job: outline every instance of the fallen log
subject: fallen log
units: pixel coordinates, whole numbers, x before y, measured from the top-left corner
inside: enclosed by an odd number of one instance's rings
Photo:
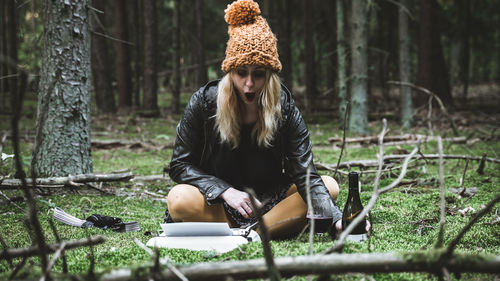
[[[354,160],[340,163],[338,168],[363,167],[361,168],[372,167],[378,167],[378,160]],[[392,164],[391,162],[397,161],[405,159],[409,155],[403,154],[395,154],[393,155],[388,155],[384,156],[384,160],[385,168]],[[460,159],[467,160],[480,161],[484,158],[481,156],[455,155],[451,154],[449,155],[443,155],[443,159]],[[335,170],[337,164],[329,164],[315,163],[317,170]],[[438,159],[440,154],[428,154],[422,155],[419,154],[413,157],[413,159]],[[500,159],[492,158],[485,158],[484,161],[492,163],[500,164]]]
[[[38,246],[33,246],[28,248],[19,248],[5,249],[0,252],[0,260],[10,259],[14,258],[25,257],[29,257],[33,256],[40,255],[40,250]],[[84,239],[68,241],[64,241],[65,245],[64,249],[65,251],[79,247],[83,247],[100,244],[105,242],[105,237],[101,236],[97,236]],[[45,245],[48,253],[55,253],[61,246],[61,242],[56,244]]]
[[[432,136],[416,134],[406,134],[402,135],[390,136],[385,136],[384,138],[386,145],[393,143],[401,144],[408,143],[416,142],[420,137],[421,142],[434,141],[438,140],[436,136]],[[346,138],[344,143],[353,143],[374,144],[376,145],[378,141],[378,136],[365,136],[367,137]],[[444,138],[441,140],[445,142],[456,143],[467,143],[467,137],[454,137],[452,138]],[[332,137],[327,140],[331,143],[342,143],[342,138],[338,137]]]
[[[124,173],[98,174],[89,174],[71,175],[67,177],[61,177],[39,178],[35,179],[35,186],[64,186],[68,185],[73,186],[77,183],[102,182],[127,181],[131,180],[134,176],[131,171]],[[9,189],[18,188],[22,186],[20,179],[5,179],[0,182],[0,188],[5,189]],[[33,185],[32,179],[27,178],[26,181],[29,186]]]
[[[458,258],[451,258],[445,261],[432,261],[426,260],[425,255],[418,258],[406,258],[392,254],[376,253],[378,254],[337,254],[289,257],[275,257],[276,266],[282,277],[290,277],[300,275],[311,275],[349,273],[351,272],[368,273],[416,272],[426,272],[430,273],[441,272],[442,268],[446,268],[451,273],[463,273],[467,272],[480,273],[491,273],[496,274],[500,273],[500,255],[487,261],[476,255],[463,255]],[[211,262],[180,266],[176,267],[188,280],[208,280],[247,279],[264,278],[268,276],[268,271],[265,260],[262,258],[253,260],[241,261]],[[143,270],[135,272],[131,269],[119,269],[103,275],[100,280],[114,281],[129,280],[139,272],[148,272]],[[156,280],[178,280],[176,275],[166,268],[161,273]]]

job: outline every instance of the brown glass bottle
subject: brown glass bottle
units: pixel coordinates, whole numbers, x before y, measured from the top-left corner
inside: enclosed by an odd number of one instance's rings
[[[360,214],[363,208],[360,198],[359,191],[359,178],[357,172],[350,172],[348,176],[349,180],[349,188],[348,197],[345,205],[343,210],[342,225],[342,229],[345,230],[350,223]],[[362,234],[366,233],[366,219],[363,219],[350,234]]]

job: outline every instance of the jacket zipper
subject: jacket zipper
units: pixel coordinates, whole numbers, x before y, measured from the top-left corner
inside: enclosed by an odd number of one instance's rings
[[[204,138],[204,142],[199,166],[201,167],[203,162],[205,151],[207,144],[207,136],[206,125],[207,121],[205,119],[204,122],[203,126]]]

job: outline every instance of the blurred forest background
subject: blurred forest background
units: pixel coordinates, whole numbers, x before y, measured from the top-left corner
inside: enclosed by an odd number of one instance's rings
[[[278,37],[280,58],[283,64],[282,79],[308,111],[325,111],[337,112],[358,88],[359,80],[363,83],[369,105],[364,110],[371,114],[383,111],[400,111],[400,86],[387,81],[404,81],[430,90],[439,96],[448,107],[459,109],[473,106],[469,101],[488,101],[482,105],[496,111],[499,105],[500,55],[500,33],[496,27],[500,26],[500,0],[470,1],[430,0],[410,1],[375,0],[363,1],[277,0],[259,0],[263,14]],[[220,64],[223,58],[227,39],[227,25],[223,18],[225,6],[232,1],[214,0],[176,0],[154,1],[111,0],[89,2],[88,20],[92,42],[91,60],[93,81],[92,93],[99,112],[108,113],[130,109],[158,110],[157,95],[172,95],[174,100],[169,109],[179,113],[179,92],[192,92],[208,81],[221,76]],[[0,7],[2,16],[1,27],[0,109],[3,114],[10,112],[8,98],[10,77],[18,73],[13,64],[21,67],[33,78],[29,80],[29,94],[36,94],[39,87],[39,75],[42,68],[44,1],[39,0],[23,1],[5,0]],[[412,93],[414,110],[427,101],[427,95]],[[338,117],[343,118],[342,109]],[[357,129],[362,133],[366,128]]]

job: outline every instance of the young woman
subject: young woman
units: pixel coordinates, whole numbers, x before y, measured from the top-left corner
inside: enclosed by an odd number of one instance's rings
[[[221,80],[210,82],[192,96],[177,127],[177,136],[170,167],[170,177],[178,184],[168,193],[165,222],[181,221],[228,222],[231,227],[239,227],[256,221],[255,214],[246,189],[252,189],[257,197],[257,203],[264,213],[263,219],[272,238],[294,235],[304,228],[307,221],[306,187],[308,183],[315,216],[329,219],[340,229],[341,212],[333,200],[338,196],[338,186],[335,180],[328,176],[320,176],[314,166],[309,132],[290,92],[280,81],[278,74],[281,68],[276,46],[276,38],[260,14],[259,5],[251,0],[238,0],[229,5],[225,12],[225,18],[229,25],[229,37],[222,69],[226,74]]]

